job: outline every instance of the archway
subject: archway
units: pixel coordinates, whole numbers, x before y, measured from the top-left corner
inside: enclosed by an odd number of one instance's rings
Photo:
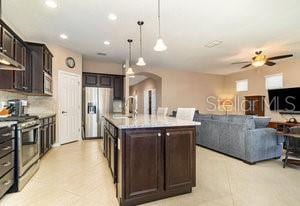
[[[156,112],[157,107],[163,106],[162,105],[162,81],[161,77],[155,74],[148,72],[137,72],[136,74],[135,72],[135,77],[129,79],[129,95],[132,96],[136,96],[138,104],[138,113],[149,114],[155,114]],[[130,112],[133,108],[129,108]]]

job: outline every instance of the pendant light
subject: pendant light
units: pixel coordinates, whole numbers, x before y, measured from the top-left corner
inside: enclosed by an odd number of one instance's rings
[[[142,21],[138,21],[137,23],[139,27],[140,33],[140,57],[138,58],[138,62],[135,64],[138,66],[145,66],[146,64],[143,58],[142,51],[142,25],[145,23]]]
[[[129,44],[129,68],[128,68],[126,73],[129,77],[134,76],[134,73],[132,68],[131,67],[131,45],[133,41],[132,39],[129,39],[127,40]]]
[[[158,38],[156,43],[154,47],[154,50],[157,51],[163,51],[167,50],[167,47],[164,42],[161,36],[160,15],[160,0],[158,0]]]

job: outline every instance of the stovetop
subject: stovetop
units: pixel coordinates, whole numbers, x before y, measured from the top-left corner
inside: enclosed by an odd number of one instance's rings
[[[0,118],[0,122],[7,121],[17,121],[19,123],[30,121],[34,120],[38,120],[39,118],[38,116],[26,115],[22,116],[16,116],[4,117]]]

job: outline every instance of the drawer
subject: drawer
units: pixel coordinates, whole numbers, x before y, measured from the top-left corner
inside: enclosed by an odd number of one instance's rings
[[[109,126],[109,130],[112,136],[113,135],[115,138],[116,136],[116,131],[115,127],[111,124]]]
[[[14,181],[14,169],[11,170],[4,176],[0,178],[0,197],[2,197],[10,188],[13,185]]]
[[[0,159],[0,177],[1,177],[5,174],[11,169],[14,167],[14,152],[12,152],[8,154]]]
[[[14,151],[14,139],[11,139],[11,140],[4,142],[0,144],[0,157],[2,157],[11,152]]]
[[[53,122],[53,117],[51,117],[48,119],[50,124],[51,123]]]
[[[4,127],[6,128],[1,128],[0,131],[0,143],[4,142],[10,139],[12,139],[13,136],[12,129],[11,127]]]

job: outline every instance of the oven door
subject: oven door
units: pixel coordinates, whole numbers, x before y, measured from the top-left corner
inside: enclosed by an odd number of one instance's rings
[[[19,176],[22,176],[35,162],[39,160],[40,146],[40,127],[39,125],[35,125],[27,128],[20,129],[19,132],[19,142],[18,149],[19,155],[18,153],[19,161],[18,165],[19,167]]]

